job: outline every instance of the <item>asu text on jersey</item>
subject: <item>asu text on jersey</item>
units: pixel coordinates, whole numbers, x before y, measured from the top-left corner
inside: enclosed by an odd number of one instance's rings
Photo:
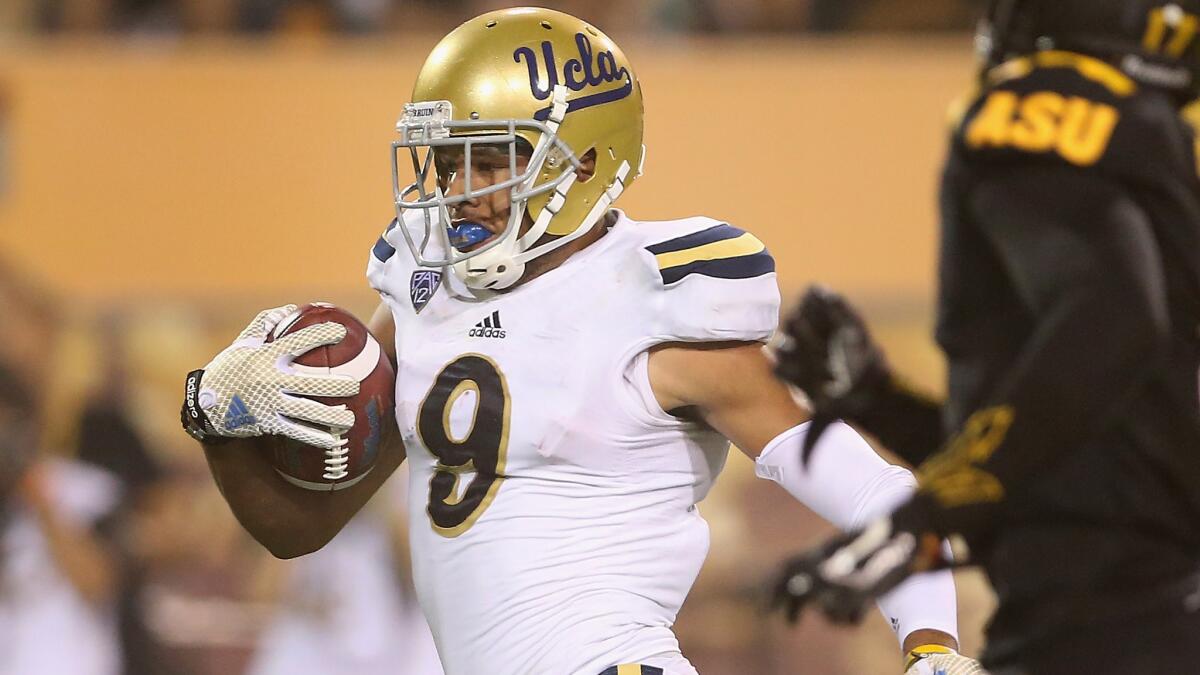
[[[407,292],[416,267],[406,256],[380,256],[378,245],[367,269],[370,281],[391,306],[397,329],[397,417],[411,462],[411,534],[417,590],[449,675],[488,673],[494,675],[594,675],[629,662],[672,675],[695,672],[680,654],[671,625],[706,556],[709,530],[694,505],[704,497],[725,461],[729,443],[709,429],[669,416],[657,406],[647,375],[647,349],[658,343],[684,341],[766,340],[775,328],[779,301],[773,262],[760,241],[734,227],[704,218],[638,224],[616,211],[617,218],[606,235],[553,270],[506,293],[474,296],[450,274],[417,314]]]

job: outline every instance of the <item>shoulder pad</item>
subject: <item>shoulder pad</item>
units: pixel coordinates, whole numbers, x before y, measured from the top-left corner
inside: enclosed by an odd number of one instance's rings
[[[398,224],[397,220],[393,219],[372,247],[368,260],[366,274],[370,286],[378,291],[383,291],[384,280],[386,273],[387,265],[397,253],[395,247],[388,241],[387,237]]]
[[[645,250],[652,255],[663,285],[669,286],[682,282],[691,274],[721,279],[748,279],[775,272],[775,263],[764,244],[752,234],[725,223],[705,218],[696,218],[680,222],[690,227],[675,228],[674,236],[646,245]]]
[[[654,301],[661,333],[669,339],[683,341],[766,341],[774,331],[778,323],[779,299],[774,260],[762,242],[753,235],[731,225],[706,218],[694,218],[675,222],[641,224],[647,234],[640,254],[654,276],[654,284],[658,289]]]
[[[372,248],[372,258],[381,263],[386,263],[396,252],[395,247],[388,241],[387,237],[397,226],[398,222],[397,218],[392,220]]]

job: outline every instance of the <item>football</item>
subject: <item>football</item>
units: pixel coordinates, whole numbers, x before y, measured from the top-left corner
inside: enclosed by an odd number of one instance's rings
[[[297,372],[318,375],[349,375],[360,382],[360,391],[356,396],[347,398],[311,397],[317,401],[330,405],[346,405],[354,414],[354,425],[342,434],[343,446],[332,451],[310,446],[282,436],[266,436],[275,470],[290,483],[309,490],[331,491],[350,487],[365,478],[378,458],[382,426],[393,412],[395,377],[393,366],[384,351],[362,322],[345,310],[328,303],[312,303],[300,307],[292,314],[284,318],[265,339],[269,342],[309,326],[326,322],[335,322],[347,327],[347,336],[337,344],[318,347],[298,356],[291,365]]]

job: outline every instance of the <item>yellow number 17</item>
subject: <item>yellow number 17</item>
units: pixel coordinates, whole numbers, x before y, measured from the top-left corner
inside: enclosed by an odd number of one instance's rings
[[[1174,57],[1181,57],[1195,39],[1200,28],[1200,17],[1185,12],[1175,4],[1150,10],[1147,30],[1143,40],[1143,46],[1147,51],[1165,54]],[[1168,34],[1173,32],[1168,42]]]

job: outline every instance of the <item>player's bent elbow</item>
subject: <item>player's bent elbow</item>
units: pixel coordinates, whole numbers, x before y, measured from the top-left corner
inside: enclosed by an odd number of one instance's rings
[[[267,537],[252,533],[256,541],[269,551],[271,555],[278,559],[285,560],[297,558],[313,553],[321,549],[332,539],[334,535],[326,536],[307,536],[303,537],[287,536]]]
[[[288,560],[298,558],[315,552],[321,548],[320,546],[316,547],[297,547],[289,545],[264,545],[273,557],[282,560]]]
[[[341,529],[345,521],[334,522],[330,519],[308,512],[291,514],[287,517],[271,517],[270,512],[247,509],[245,505],[230,501],[233,514],[244,530],[259,544],[275,557],[281,559],[291,559],[312,553],[324,547]]]
[[[273,556],[279,559],[291,559],[303,556],[320,550],[335,537],[345,524],[345,520],[335,520],[317,517],[289,518],[275,521],[267,520],[249,521],[235,511],[239,521],[252,538]]]

